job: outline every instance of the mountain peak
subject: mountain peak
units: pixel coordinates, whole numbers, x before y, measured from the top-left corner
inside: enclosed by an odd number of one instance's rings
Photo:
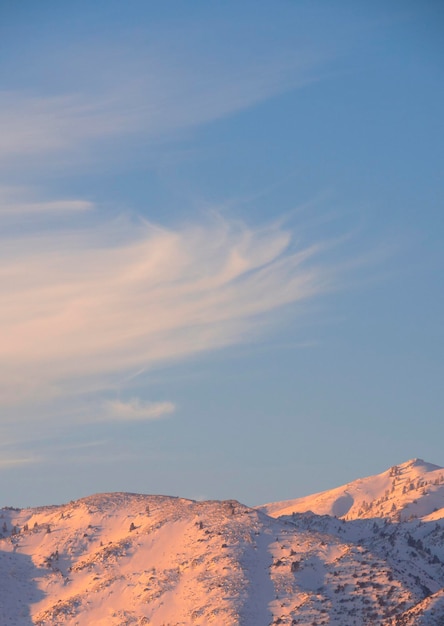
[[[433,471],[443,469],[442,467],[431,463],[427,462],[420,458],[413,458],[399,465],[398,467],[404,468],[415,467],[420,467],[428,471]]]
[[[390,518],[398,521],[418,517],[423,517],[439,511],[444,506],[444,469],[437,465],[429,463],[419,458],[415,458],[401,464],[393,466],[380,474],[359,479],[333,489],[293,500],[271,503],[258,508],[274,517],[310,511],[320,515],[329,515],[345,519],[370,518],[377,517]]]

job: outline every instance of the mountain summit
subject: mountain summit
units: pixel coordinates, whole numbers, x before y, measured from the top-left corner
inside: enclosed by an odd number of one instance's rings
[[[444,544],[443,469],[415,459],[372,477],[361,479],[339,488],[297,500],[250,508],[234,500],[197,502],[180,498],[123,493],[98,494],[62,505],[19,510],[7,507],[0,510],[0,581],[0,625],[14,626],[191,626],[265,626],[277,624],[315,626],[442,626],[444,622]]]
[[[274,517],[309,511],[321,515],[328,515],[347,520],[370,518],[388,518],[398,521],[427,517],[431,519],[444,517],[444,468],[426,462],[421,459],[412,459],[402,464],[393,466],[381,474],[356,480],[340,487],[297,499],[263,505],[259,509]]]

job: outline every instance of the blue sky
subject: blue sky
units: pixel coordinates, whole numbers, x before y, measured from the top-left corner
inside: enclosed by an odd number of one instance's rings
[[[443,203],[444,13],[440,2],[192,2],[134,2],[3,3],[0,13],[0,295],[0,424],[1,434],[0,481],[4,505],[22,506],[61,502],[97,492],[123,490],[198,498],[236,498],[251,505],[320,491],[417,456],[444,466],[443,452]]]

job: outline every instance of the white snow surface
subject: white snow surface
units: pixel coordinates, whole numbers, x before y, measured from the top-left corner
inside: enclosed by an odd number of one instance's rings
[[[381,474],[356,480],[343,486],[323,492],[297,499],[270,503],[257,508],[274,517],[294,513],[310,511],[319,515],[329,515],[347,520],[380,517],[402,520],[429,515],[444,507],[444,469],[419,459],[413,459],[405,463],[392,467]]]
[[[354,626],[435,626],[444,625],[444,469],[416,460],[392,468],[378,476],[361,479],[340,488],[305,498],[251,509],[234,500],[197,502],[180,498],[123,493],[98,494],[64,505],[19,510],[7,507],[0,510],[0,625],[151,626],[213,625],[220,626],[267,626],[272,624]]]

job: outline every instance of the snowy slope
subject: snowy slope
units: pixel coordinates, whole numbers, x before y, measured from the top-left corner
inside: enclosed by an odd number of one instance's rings
[[[6,508],[0,510],[0,581],[0,625],[142,626],[214,625],[219,626],[265,626],[270,624],[360,626],[365,624],[391,626],[438,626],[444,624],[444,523],[437,511],[421,519],[399,522],[374,515],[347,521],[326,515],[293,512],[276,518],[281,504],[269,515],[234,501],[197,502],[178,498],[121,493],[95,495],[66,505],[22,510]],[[395,481],[394,493],[400,491],[407,479],[416,481],[440,475],[440,469],[415,460],[374,478],[361,480],[368,502],[370,492],[379,501],[381,490]],[[437,499],[441,483],[427,485]],[[354,482],[346,487],[352,495],[357,488]],[[404,513],[412,505],[401,499]]]
[[[348,520],[377,517],[388,517],[392,519],[401,520],[429,515],[431,519],[439,519],[444,516],[444,468],[427,463],[420,459],[414,459],[394,467],[378,475],[356,480],[344,486],[298,499],[271,503],[257,508],[274,517],[293,513],[310,511],[320,515],[329,515]]]

